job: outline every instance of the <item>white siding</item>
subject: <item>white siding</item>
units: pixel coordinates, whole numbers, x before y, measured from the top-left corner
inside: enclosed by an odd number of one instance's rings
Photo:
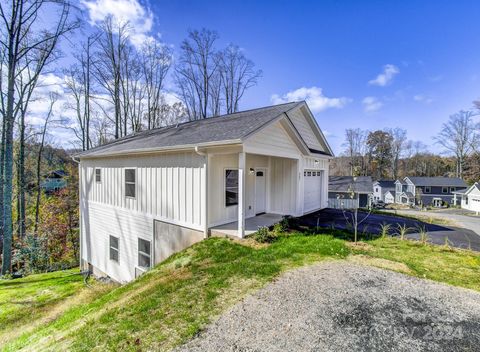
[[[204,158],[194,153],[177,153],[175,154],[161,154],[154,156],[123,157],[103,159],[90,159],[82,160],[81,165],[83,183],[82,188],[85,193],[85,201],[151,215],[160,220],[197,229],[202,229],[203,210],[202,203],[205,181],[203,176]],[[124,197],[124,171],[127,167],[136,169],[136,198]],[[101,168],[102,178],[101,183],[95,182],[95,168]]]
[[[269,212],[281,214],[287,214],[292,215],[296,213],[296,196],[297,188],[296,167],[297,160],[278,158],[271,158],[271,175],[270,198],[270,205]]]
[[[285,157],[298,158],[300,155],[298,148],[284,129],[279,122],[275,122],[275,123],[265,128],[247,139],[244,143],[244,150],[248,153]]]
[[[295,127],[298,131],[302,137],[309,148],[315,149],[321,151],[325,151],[323,146],[320,143],[318,139],[312,129],[312,128],[306,118],[301,109],[300,108],[287,113]]]
[[[117,281],[123,282],[132,280],[137,262],[137,246],[138,236],[151,241],[153,234],[153,223],[155,219],[202,231],[204,227],[204,195],[205,182],[203,170],[205,159],[197,154],[188,152],[182,153],[159,154],[150,156],[123,157],[81,160],[80,169],[81,182],[80,186],[81,198],[81,244],[82,258]],[[125,198],[124,187],[124,168],[136,168],[136,198]],[[109,234],[120,238],[120,258],[119,263],[109,260]],[[101,182],[95,182],[95,168],[101,168]]]
[[[127,282],[135,279],[135,267],[138,263],[137,253],[138,237],[151,241],[153,236],[153,217],[146,214],[109,206],[105,206],[99,203],[92,202],[84,204],[82,212],[82,237],[81,242],[82,254],[81,258],[119,282]],[[111,235],[119,238],[119,262],[110,260],[109,251],[109,236]]]

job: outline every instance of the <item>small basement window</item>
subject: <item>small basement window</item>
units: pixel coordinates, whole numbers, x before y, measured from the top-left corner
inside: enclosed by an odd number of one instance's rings
[[[119,238],[111,235],[109,237],[109,246],[110,260],[113,260],[117,262],[119,261]]]
[[[442,187],[442,193],[448,193],[448,187]]]
[[[125,196],[128,197],[135,198],[136,194],[136,170],[134,169],[125,169]]]
[[[238,205],[238,170],[228,169],[226,170],[225,171],[225,202],[226,206],[229,206]]]
[[[431,187],[430,186],[426,186],[425,189],[425,193],[431,193]]]
[[[100,168],[96,168],[95,171],[95,181],[99,183],[101,182],[101,170]]]
[[[138,266],[144,268],[150,268],[151,266],[151,242],[143,239],[142,238],[138,238]]]

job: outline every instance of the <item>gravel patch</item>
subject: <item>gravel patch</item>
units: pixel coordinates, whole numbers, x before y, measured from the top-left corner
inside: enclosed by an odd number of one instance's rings
[[[177,351],[471,351],[478,351],[480,347],[480,294],[474,291],[454,287],[416,278],[390,271],[347,262],[327,262],[289,272],[256,293],[246,298],[223,315],[188,343],[178,348]]]

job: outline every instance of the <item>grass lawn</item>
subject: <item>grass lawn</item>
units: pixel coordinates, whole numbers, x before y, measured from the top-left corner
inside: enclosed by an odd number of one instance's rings
[[[286,270],[324,260],[353,260],[455,285],[480,290],[480,256],[470,252],[462,252],[390,238],[374,240],[354,246],[329,235],[313,235],[293,234],[282,238],[270,245],[260,245],[251,240],[243,242],[216,238],[205,240],[172,257],[132,283],[116,288],[109,288],[89,301],[67,307],[58,318],[32,328],[3,344],[3,351],[13,351],[23,348],[27,350],[115,351],[168,350],[190,338],[209,322],[249,293],[267,283]],[[24,321],[23,325],[28,328],[29,323]]]
[[[459,226],[456,222],[449,219],[444,218],[436,216],[431,213],[427,213],[424,215],[413,213],[411,214],[401,213],[402,209],[398,210],[393,210],[389,211],[376,209],[371,212],[375,214],[394,216],[402,218],[417,220],[430,224],[434,225],[445,226]]]

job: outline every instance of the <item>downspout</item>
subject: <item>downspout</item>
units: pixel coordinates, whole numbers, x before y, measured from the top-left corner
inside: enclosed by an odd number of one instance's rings
[[[83,251],[82,246],[82,236],[83,232],[82,225],[82,200],[81,183],[82,185],[81,178],[81,171],[80,160],[78,159],[73,155],[71,158],[74,162],[78,164],[78,168],[79,188],[79,241],[79,261],[80,271],[84,273],[84,270],[82,258]],[[90,274],[89,270],[87,270],[88,274],[86,274],[85,278],[85,282]]]
[[[195,153],[199,155],[204,157],[204,172],[205,186],[204,193],[205,191],[203,207],[204,207],[204,215],[203,219],[204,225],[204,238],[207,238],[209,234],[208,227],[208,194],[209,190],[208,183],[209,185],[208,172],[208,160],[209,158],[207,153],[203,151],[201,151],[199,147],[195,145],[194,151],[195,149]]]

